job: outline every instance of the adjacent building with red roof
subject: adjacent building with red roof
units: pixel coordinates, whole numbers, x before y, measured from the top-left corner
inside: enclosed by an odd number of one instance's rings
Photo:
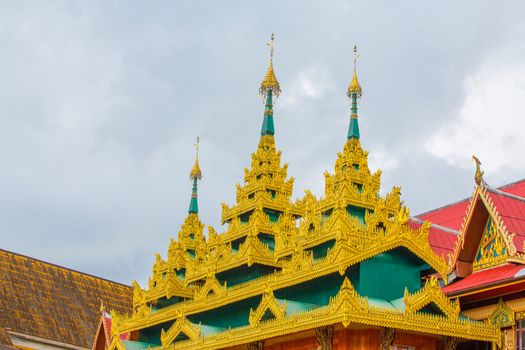
[[[525,185],[525,179],[497,188],[489,186],[482,178],[482,174],[478,168],[477,185],[471,197],[419,215],[413,219],[413,225],[420,225],[426,221],[431,223],[429,238],[431,249],[448,260],[448,284],[442,289],[450,298],[458,298],[463,315],[476,320],[486,320],[501,327],[503,336],[502,349],[525,349]]]

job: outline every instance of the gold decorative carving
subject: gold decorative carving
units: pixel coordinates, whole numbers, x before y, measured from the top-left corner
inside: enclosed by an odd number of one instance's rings
[[[260,303],[258,307],[254,310],[250,308],[249,319],[249,324],[253,327],[257,326],[261,321],[266,312],[270,311],[276,319],[284,318],[286,314],[286,303],[284,302],[280,303],[274,296],[273,292],[268,288],[263,295]]]
[[[501,328],[514,326],[515,322],[515,314],[513,310],[505,304],[505,302],[500,298],[497,305],[495,310],[489,315],[489,320],[491,324],[499,326]]]
[[[433,302],[448,318],[458,318],[460,311],[460,306],[458,300],[449,300],[441,290],[437,277],[433,276],[425,283],[423,288],[417,292],[410,294],[405,287],[404,302],[406,306],[405,311],[408,314],[416,312]]]
[[[320,346],[316,349],[318,350],[332,350],[333,346],[333,341],[334,327],[332,326],[327,326],[325,327],[321,327],[315,328],[315,330],[316,338]]]
[[[192,340],[198,339],[200,335],[200,329],[195,327],[192,323],[187,320],[181,312],[175,322],[166,332],[163,328],[161,331],[160,339],[163,347],[166,347],[172,343],[176,339],[178,335],[182,333],[187,337]]]
[[[455,350],[457,347],[458,342],[456,337],[452,337],[448,336],[443,338],[443,350]]]
[[[381,341],[381,350],[391,350],[394,340],[396,332],[396,330],[391,328],[381,327],[380,335]]]
[[[226,282],[222,286],[211,271],[207,275],[206,281],[197,293],[195,299],[202,299],[206,298],[211,295],[215,297],[221,297],[226,294],[227,290]]]
[[[264,341],[255,341],[257,342],[248,343],[247,348],[247,350],[264,350]]]

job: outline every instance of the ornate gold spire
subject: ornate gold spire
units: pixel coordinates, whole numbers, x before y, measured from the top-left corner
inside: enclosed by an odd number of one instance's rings
[[[199,137],[197,137],[195,145],[196,151],[196,157],[194,165],[191,170],[190,174],[190,178],[193,184],[192,187],[192,194],[189,209],[189,214],[198,214],[198,208],[197,195],[198,197],[197,188],[197,182],[201,179],[202,175],[199,165],[198,160],[198,151]]]
[[[358,81],[356,71],[357,63],[359,56],[357,49],[357,46],[354,46],[354,72],[352,81],[348,88],[347,95],[349,97],[350,97],[354,94],[358,96],[356,97],[361,97],[362,95],[362,89]]]
[[[356,71],[357,63],[359,56],[356,45],[354,47],[354,72],[352,81],[348,88],[347,95],[351,101],[351,118],[347,137],[349,141],[350,140],[359,140],[360,136],[359,128],[358,123],[358,113],[357,115],[358,107],[358,101],[362,95],[362,89],[357,79],[357,75]]]
[[[274,32],[271,35],[271,41],[267,44],[270,48],[270,61],[268,69],[265,77],[260,86],[259,93],[264,97],[268,96],[268,91],[272,91],[274,97],[278,97],[280,95],[281,91],[279,83],[275,75],[273,67],[274,40]]]
[[[199,137],[197,137],[195,145],[196,151],[196,156],[195,161],[190,173],[190,179],[194,179],[195,178],[199,180],[202,178],[202,174],[201,170],[199,166],[198,157]]]

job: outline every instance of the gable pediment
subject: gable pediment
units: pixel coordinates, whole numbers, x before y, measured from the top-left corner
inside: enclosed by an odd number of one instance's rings
[[[498,208],[494,204],[490,196],[489,190],[484,185],[477,187],[471,199],[469,207],[466,213],[464,221],[460,231],[460,235],[456,244],[453,255],[450,260],[450,271],[455,269],[458,277],[465,277],[472,273],[472,271],[494,266],[505,263],[508,258],[514,257],[517,253],[513,240],[514,234],[509,234],[498,212]]]

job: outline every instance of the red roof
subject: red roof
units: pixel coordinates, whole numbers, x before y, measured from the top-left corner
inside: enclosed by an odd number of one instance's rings
[[[523,243],[525,240],[525,198],[518,197],[514,195],[509,195],[501,191],[489,189],[487,193],[494,205],[503,223],[506,227],[508,232],[515,234],[514,240],[514,244],[518,252],[523,252]]]
[[[448,254],[453,252],[454,244],[458,236],[458,232],[449,229],[444,227],[440,227],[436,225],[431,225],[429,231],[429,244],[434,253],[446,258]],[[409,221],[409,225],[411,229],[415,230],[421,227],[423,221],[421,221],[417,218],[413,218]]]
[[[447,227],[456,230],[460,229],[469,206],[470,197],[466,199],[462,200],[440,208],[435,209],[431,211],[420,214],[416,217],[422,220],[431,222],[438,225]],[[508,193],[516,195],[521,197],[525,197],[525,178],[516,182],[500,187],[499,190]],[[519,249],[521,249],[520,245]]]
[[[438,225],[450,228],[456,230],[460,229],[464,219],[465,214],[468,209],[469,203],[469,199],[465,199],[463,200],[443,207],[418,215],[417,217],[422,220],[431,222]]]
[[[525,179],[523,179],[501,187],[500,186],[499,190],[512,194],[522,197],[525,197]]]
[[[459,281],[451,284],[443,288],[443,292],[447,294],[458,294],[458,292],[471,289],[475,289],[495,283],[507,280],[520,279],[525,277],[525,266],[523,265],[506,264],[489,269],[478,271]]]

